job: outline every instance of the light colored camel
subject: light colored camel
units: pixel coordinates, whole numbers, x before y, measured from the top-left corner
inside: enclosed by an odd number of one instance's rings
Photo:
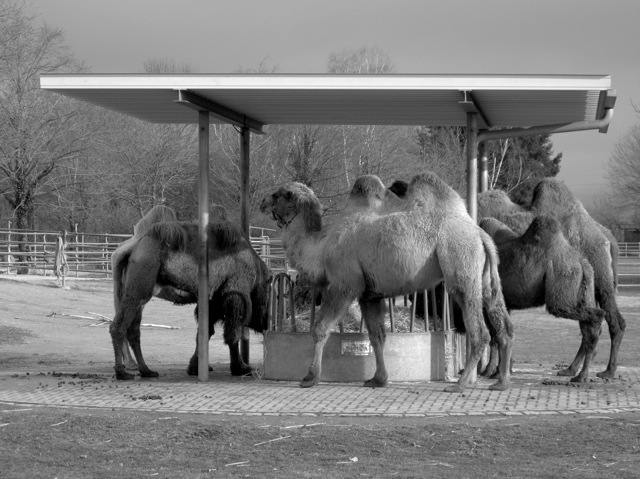
[[[272,216],[283,231],[283,244],[288,258],[292,265],[306,274],[317,284],[325,285],[324,297],[312,333],[315,345],[309,372],[299,385],[310,388],[319,382],[322,368],[322,354],[330,329],[347,310],[352,301],[358,300],[376,359],[376,371],[372,379],[365,382],[365,386],[374,387],[386,386],[388,379],[383,353],[386,334],[384,327],[385,298],[408,294],[432,287],[444,278],[453,297],[461,305],[470,346],[464,371],[457,383],[446,388],[450,392],[462,392],[468,386],[489,336],[482,312],[484,305],[495,328],[501,357],[510,358],[512,346],[512,328],[502,296],[495,245],[489,236],[475,224],[468,214],[460,196],[433,173],[425,173],[412,178],[405,201],[387,197],[386,189],[378,177],[368,176],[358,179],[353,187],[346,210],[325,225],[322,219],[322,206],[311,189],[298,182],[288,183],[262,200],[261,211]],[[500,363],[499,379],[490,389],[505,390],[509,383],[509,362]]]
[[[605,371],[598,373],[598,377],[609,379],[615,377],[617,366],[617,358],[625,328],[625,321],[618,308],[616,300],[616,278],[617,245],[612,246],[612,240],[606,229],[592,218],[563,182],[553,179],[544,179],[535,187],[530,207],[526,208],[513,203],[505,193],[499,190],[492,190],[478,195],[478,218],[493,217],[504,223],[517,234],[523,234],[536,216],[545,215],[553,217],[560,223],[563,234],[569,243],[586,257],[594,271],[594,289],[596,304],[605,311],[611,339],[611,348],[608,365]],[[575,358],[569,367],[560,373],[567,375],[574,376],[585,358],[586,352],[582,345]]]
[[[518,235],[496,218],[484,218],[479,225],[491,235],[497,246],[500,259],[499,270],[506,305],[509,311],[537,307],[545,305],[548,312],[555,316],[579,321],[582,338],[581,348],[585,353],[583,366],[578,375],[572,378],[571,382],[584,382],[588,379],[589,366],[595,352],[605,312],[595,307],[594,290],[594,275],[592,267],[582,253],[568,243],[561,230],[559,222],[555,218],[547,216],[537,216],[522,236]],[[492,347],[491,359],[485,373],[490,376],[497,368],[497,351]],[[566,370],[558,374],[563,375],[570,372]]]

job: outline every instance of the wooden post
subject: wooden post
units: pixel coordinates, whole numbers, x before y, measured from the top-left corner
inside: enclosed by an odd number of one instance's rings
[[[208,235],[207,228],[209,220],[209,113],[205,111],[199,111],[199,179],[198,183],[199,193],[199,252],[198,277],[198,379],[203,382],[208,381],[209,375],[209,295],[209,278]]]
[[[245,126],[241,128],[241,146],[240,150],[241,158],[241,166],[240,170],[241,178],[241,226],[246,238],[249,243],[250,241],[249,206],[250,161],[250,129]],[[246,326],[243,330],[243,337],[240,344],[241,355],[244,362],[249,364],[250,358],[250,345]]]

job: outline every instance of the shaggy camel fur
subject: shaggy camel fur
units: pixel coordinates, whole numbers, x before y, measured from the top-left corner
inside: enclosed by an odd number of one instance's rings
[[[388,202],[386,189],[377,177],[369,176],[358,179],[352,190],[347,209],[329,224],[323,224],[321,204],[311,189],[297,182],[287,184],[262,200],[261,211],[272,216],[283,231],[283,244],[288,258],[292,265],[309,276],[317,284],[325,285],[324,297],[312,333],[315,345],[314,356],[307,375],[299,385],[310,388],[320,381],[323,349],[331,327],[344,315],[353,301],[358,300],[376,359],[376,373],[364,385],[370,387],[386,386],[388,379],[383,354],[386,333],[384,328],[385,298],[408,294],[431,287],[445,278],[453,296],[463,308],[465,325],[470,339],[470,348],[464,372],[457,383],[446,388],[448,392],[461,392],[467,387],[489,336],[482,314],[483,303],[495,324],[501,357],[510,358],[512,346],[512,331],[501,290],[495,246],[490,237],[471,220],[459,195],[435,175],[428,173],[413,178],[405,201],[390,197]],[[504,390],[509,386],[508,362],[500,365],[500,377],[491,389]]]
[[[614,248],[610,236],[604,227],[591,218],[587,212],[563,182],[553,179],[544,179],[535,187],[530,208],[525,208],[514,204],[504,192],[494,190],[478,194],[478,218],[494,217],[506,224],[517,234],[522,234],[530,224],[535,216],[545,215],[553,217],[559,221],[563,233],[568,242],[586,257],[594,271],[594,288],[596,304],[605,311],[611,339],[611,347],[609,361],[606,370],[597,374],[598,378],[614,378],[617,367],[617,358],[625,328],[625,321],[618,308],[616,301],[616,282],[615,275],[617,256],[617,244]],[[572,364],[558,375],[574,376],[585,358],[586,352],[582,345]]]
[[[579,321],[582,337],[582,344],[580,349],[584,350],[584,364],[578,375],[572,378],[571,382],[585,382],[588,377],[590,362],[595,352],[605,312],[594,306],[594,275],[592,267],[584,256],[568,243],[561,230],[560,224],[555,218],[547,216],[537,216],[522,236],[518,236],[512,230],[495,218],[484,218],[479,225],[491,235],[497,246],[500,259],[499,270],[506,305],[509,310],[531,308],[545,305],[548,312],[555,316]],[[490,375],[495,371],[498,358],[494,347],[486,374]]]
[[[132,237],[121,243],[111,256],[112,272],[114,269],[114,265],[120,262],[123,255],[127,254],[127,252],[131,250],[141,237],[145,235],[153,224],[165,221],[177,221],[177,216],[173,209],[163,205],[158,205],[151,208],[134,226],[134,233]],[[138,365],[132,355],[126,338],[123,344],[123,361],[127,369],[138,369]],[[114,277],[114,299],[120,295],[115,288],[120,286],[120,282]]]
[[[149,369],[144,361],[140,346],[140,325],[144,305],[154,296],[179,304],[192,304],[197,302],[198,286],[198,262],[199,236],[197,223],[172,221],[152,225],[145,235],[123,253],[119,254],[113,268],[114,280],[114,297],[116,313],[110,329],[114,349],[116,379],[130,379],[134,376],[126,372],[122,360],[122,346],[126,338],[133,349],[141,376],[146,377],[157,377],[157,373]],[[268,305],[271,276],[270,271],[248,242],[238,227],[228,222],[217,222],[208,224],[209,284],[210,288],[210,335],[213,334],[213,323],[219,320],[224,321],[224,339],[229,348],[232,374],[237,375],[245,374],[251,370],[242,360],[239,349],[239,341],[245,326],[261,333],[268,327]],[[197,348],[190,362],[188,372],[197,374]]]

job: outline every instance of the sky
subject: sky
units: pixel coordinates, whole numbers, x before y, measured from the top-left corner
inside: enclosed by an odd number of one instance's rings
[[[194,67],[201,73],[233,73],[242,68],[256,68],[261,62],[277,67],[279,73],[326,73],[330,53],[374,45],[387,53],[398,73],[451,74],[609,74],[617,94],[613,119],[606,135],[593,130],[552,135],[554,152],[563,154],[560,177],[585,203],[605,185],[605,169],[614,146],[640,118],[632,105],[640,105],[640,0],[270,0],[26,0],[45,23],[63,30],[66,42],[78,60],[84,61],[94,73],[142,73],[145,60],[159,58]]]

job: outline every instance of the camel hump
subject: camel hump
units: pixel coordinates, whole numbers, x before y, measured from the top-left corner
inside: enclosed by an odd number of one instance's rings
[[[188,242],[189,236],[189,232],[187,228],[188,223],[172,221],[168,221],[166,222],[156,223],[150,226],[150,228],[146,234],[148,236],[159,242],[166,244],[170,248],[176,250],[184,250]]]
[[[433,172],[427,172],[414,176],[409,185],[407,192],[407,196],[426,201],[430,203],[434,200],[438,203],[438,206],[443,207],[454,205],[458,203],[462,204],[460,195]]]
[[[228,219],[227,211],[225,207],[215,203],[211,203],[209,210],[209,214],[211,219],[224,220]]]
[[[555,218],[547,215],[539,215],[534,218],[530,225],[522,236],[522,240],[525,242],[532,242],[544,244],[550,244],[558,235],[562,235],[562,232],[560,224]]]
[[[493,238],[494,242],[498,243],[498,244],[510,241],[519,237],[514,231],[501,221],[492,217],[482,218],[479,225],[482,229]]]
[[[375,175],[363,175],[356,179],[350,193],[350,198],[354,199],[357,198],[365,198],[369,199],[373,198],[381,200],[385,197],[386,189],[380,178]]]
[[[567,213],[578,212],[582,212],[582,205],[573,194],[563,181],[557,179],[545,178],[536,185],[533,192],[532,197],[531,208],[540,211],[544,211],[557,217]]]
[[[222,221],[220,222],[209,223],[208,230],[209,241],[218,249],[225,249],[234,247],[240,244],[244,241],[244,236],[242,230],[237,226],[227,221]]]
[[[149,210],[134,226],[134,236],[142,236],[148,231],[152,224],[168,221],[177,221],[177,216],[174,210],[164,205],[156,205]]]

